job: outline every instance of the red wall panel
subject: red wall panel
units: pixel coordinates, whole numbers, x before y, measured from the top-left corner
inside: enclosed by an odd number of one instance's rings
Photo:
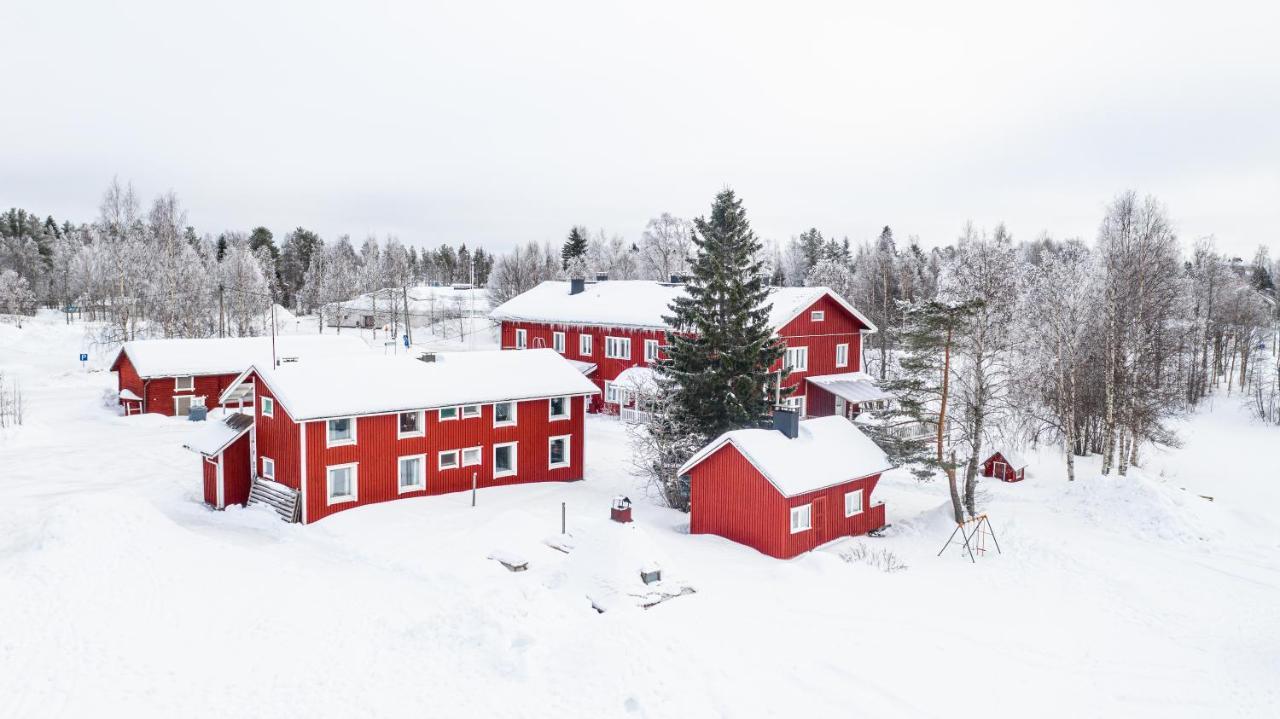
[[[202,476],[203,494],[204,502],[212,507],[217,507],[217,465],[216,458],[211,459],[205,459],[202,454]]]
[[[223,451],[223,471],[224,499],[225,505],[239,504],[243,505],[247,503],[251,482],[250,433],[246,433],[234,442]]]
[[[287,409],[279,402],[266,384],[258,380],[254,372],[256,404],[254,409],[255,425],[252,431],[256,437],[256,458],[257,466],[252,468],[252,477],[261,473],[261,457],[271,458],[275,464],[275,480],[296,490],[301,488],[300,474],[301,466],[301,446],[299,425],[289,416]],[[274,402],[273,417],[262,415],[262,397],[271,398]]]

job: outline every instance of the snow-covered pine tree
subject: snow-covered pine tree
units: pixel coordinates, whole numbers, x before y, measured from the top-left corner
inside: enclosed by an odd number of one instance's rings
[[[567,270],[572,260],[586,256],[588,245],[587,234],[584,228],[577,226],[573,226],[561,250],[562,269]]]
[[[770,369],[782,356],[785,348],[773,335],[768,323],[768,288],[761,274],[760,244],[750,227],[740,200],[727,188],[717,195],[709,218],[695,219],[694,243],[696,252],[684,294],[673,301],[670,316],[663,318],[673,330],[667,333],[666,360],[658,364],[659,374],[674,383],[673,410],[679,430],[693,433],[701,441],[707,441],[728,430],[754,426],[768,417],[774,396],[775,378]]]

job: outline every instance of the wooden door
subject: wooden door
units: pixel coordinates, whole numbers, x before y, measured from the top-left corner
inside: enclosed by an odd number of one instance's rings
[[[829,535],[827,528],[827,504],[826,497],[819,497],[814,500],[812,508],[812,523],[816,544],[820,545],[828,541]]]
[[[993,465],[993,476],[1002,480],[1003,481],[1007,481],[1006,470],[1006,465],[1004,462],[996,461]]]

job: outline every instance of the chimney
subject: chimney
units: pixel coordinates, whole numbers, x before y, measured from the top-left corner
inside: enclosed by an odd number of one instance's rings
[[[594,279],[598,282],[608,281],[609,278],[608,273],[597,273]]]
[[[799,424],[799,415],[797,410],[793,408],[779,406],[774,408],[772,417],[774,429],[781,432],[790,439],[794,439],[798,437]]]
[[[574,295],[582,293],[585,288],[585,280],[582,278],[572,278],[570,281],[570,295]]]
[[[435,362],[437,358],[435,352],[425,352],[420,354],[418,358],[421,362],[431,363]]]
[[[678,274],[670,274],[670,284],[684,284],[685,280],[684,275]]]

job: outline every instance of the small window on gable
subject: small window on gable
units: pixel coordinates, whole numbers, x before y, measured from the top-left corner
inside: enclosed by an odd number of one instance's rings
[[[825,320],[825,311],[821,310],[815,310],[810,313],[811,317],[811,321],[816,322],[821,322]]]
[[[551,420],[565,419],[569,417],[569,397],[554,397],[549,399],[549,416]]]
[[[481,416],[481,405],[464,405],[462,408],[462,418],[473,418]]]
[[[438,417],[440,421],[455,420],[458,418],[458,407],[454,406],[455,407],[443,407],[438,410]]]
[[[807,504],[790,509],[790,532],[793,534],[811,529],[811,505]]]
[[[863,510],[863,490],[859,489],[844,494],[845,516],[848,517],[860,514]]]
[[[261,398],[261,412],[264,417],[274,417],[274,400],[270,397],[264,397]]]
[[[175,391],[190,391],[194,390],[194,376],[180,376],[175,378]]]

